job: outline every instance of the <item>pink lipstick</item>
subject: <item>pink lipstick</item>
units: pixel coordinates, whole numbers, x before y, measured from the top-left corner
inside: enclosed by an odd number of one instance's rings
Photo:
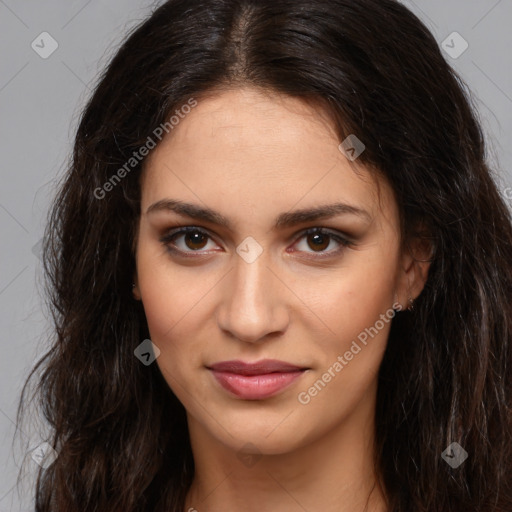
[[[225,361],[211,365],[208,368],[222,387],[229,392],[240,398],[248,400],[261,400],[273,396],[286,388],[293,382],[301,376],[307,368],[302,368],[282,361],[265,359],[254,363],[248,363],[238,360]]]

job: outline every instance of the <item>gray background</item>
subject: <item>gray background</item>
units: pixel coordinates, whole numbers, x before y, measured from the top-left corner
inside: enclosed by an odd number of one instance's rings
[[[48,327],[40,294],[41,269],[38,243],[43,233],[45,216],[57,179],[64,171],[79,113],[94,85],[96,77],[112,55],[126,32],[143,19],[160,3],[147,0],[76,0],[70,1],[0,0],[0,113],[1,176],[0,205],[1,247],[0,252],[0,313],[2,338],[0,367],[0,512],[31,510],[33,478],[37,467],[29,452],[43,441],[34,427],[25,426],[18,442],[12,445],[16,422],[16,408],[22,384],[34,362],[44,351]],[[444,52],[446,59],[462,76],[472,91],[488,143],[489,163],[495,171],[502,192],[512,185],[512,58],[509,51],[512,46],[512,2],[505,0],[402,0],[405,4],[425,22],[442,48],[444,40],[457,51],[462,47],[455,38],[453,44],[448,36],[456,31],[469,43],[467,50],[455,59]],[[38,52],[50,50],[50,40],[38,36],[46,31],[58,42],[58,49],[44,60],[31,46],[34,40],[39,45]],[[18,467],[26,458],[26,471],[17,487]]]

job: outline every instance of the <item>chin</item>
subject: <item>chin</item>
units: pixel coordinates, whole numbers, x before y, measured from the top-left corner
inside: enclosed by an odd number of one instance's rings
[[[209,434],[216,438],[223,444],[236,452],[270,455],[275,455],[284,454],[293,451],[307,442],[304,430],[304,425],[300,425],[294,422],[283,422],[285,415],[280,417],[279,421],[270,421],[265,417],[256,418],[249,423],[247,420],[223,423],[223,425],[228,425],[225,430],[217,424],[213,426],[214,430]]]

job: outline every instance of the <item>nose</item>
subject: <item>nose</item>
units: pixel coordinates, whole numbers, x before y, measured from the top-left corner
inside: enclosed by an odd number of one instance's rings
[[[235,267],[228,275],[225,282],[221,301],[217,310],[217,323],[222,330],[235,338],[248,343],[260,342],[285,332],[289,322],[289,315],[286,302],[286,288],[269,267],[268,259],[264,257],[265,252],[250,264],[242,258],[237,256],[234,263]]]

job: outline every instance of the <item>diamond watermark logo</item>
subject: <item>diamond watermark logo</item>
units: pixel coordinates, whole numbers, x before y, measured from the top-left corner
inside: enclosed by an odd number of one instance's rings
[[[37,257],[40,261],[42,261],[43,255],[43,240],[42,238],[32,246],[31,251],[33,255]]]
[[[247,443],[237,452],[237,457],[246,467],[251,468],[260,460],[263,456],[256,446],[251,443]],[[254,452],[256,453],[245,453],[248,451]]]
[[[135,356],[145,365],[148,366],[154,362],[158,358],[160,354],[160,349],[156,345],[152,343],[150,339],[145,339],[134,351]]]
[[[263,250],[261,246],[252,236],[247,237],[237,246],[236,251],[247,263],[252,263],[262,254]]]
[[[31,457],[36,463],[44,469],[47,469],[56,459],[58,455],[56,451],[48,442],[44,442],[32,450]]]
[[[338,149],[345,155],[348,160],[353,161],[357,159],[361,155],[365,149],[364,143],[354,134],[350,134],[340,145],[339,143]]]
[[[469,45],[468,43],[458,32],[454,31],[443,41],[441,45],[444,50],[451,58],[456,59],[458,58],[468,49]]]
[[[468,457],[468,453],[463,449],[461,445],[456,442],[452,442],[445,450],[441,455],[444,460],[453,468],[459,467]]]
[[[57,49],[59,45],[57,41],[47,32],[42,32],[32,41],[31,46],[34,51],[43,59],[49,58]]]

